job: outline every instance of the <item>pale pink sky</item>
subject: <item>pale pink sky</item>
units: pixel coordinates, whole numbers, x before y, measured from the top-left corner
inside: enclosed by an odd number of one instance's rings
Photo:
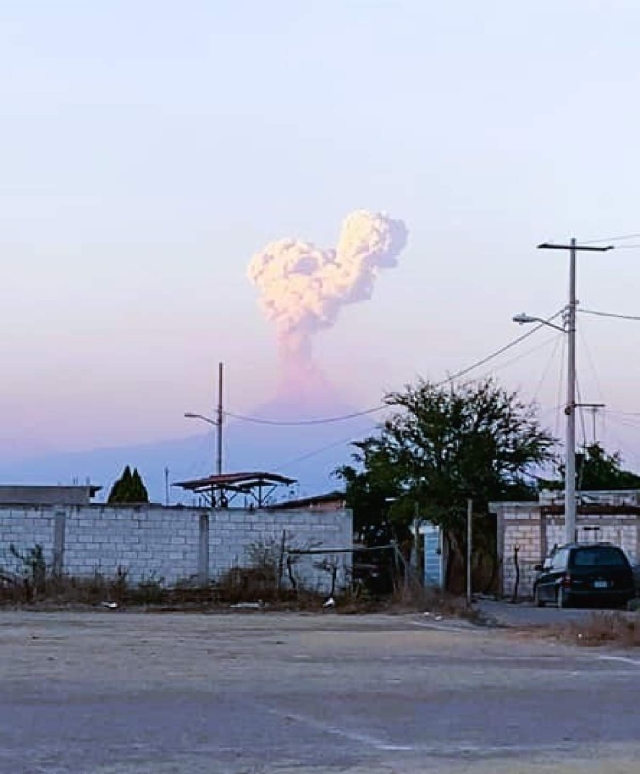
[[[194,432],[182,416],[185,410],[208,411],[213,401],[216,362],[227,362],[228,408],[246,414],[273,395],[278,378],[274,331],[263,319],[245,272],[249,258],[271,240],[289,236],[334,245],[342,218],[353,209],[385,210],[407,223],[411,237],[397,268],[381,276],[371,301],[345,309],[335,328],[317,336],[317,358],[346,401],[358,408],[375,404],[384,391],[421,375],[437,380],[479,358],[521,332],[510,320],[520,310],[546,316],[563,306],[566,289],[566,256],[533,249],[542,239],[589,239],[640,231],[638,204],[640,114],[633,96],[638,92],[637,43],[640,9],[636,2],[571,0],[406,2],[193,2],[182,8],[171,2],[50,3],[5,3],[0,10],[0,247],[3,263],[0,303],[5,322],[0,348],[4,374],[0,386],[0,454],[4,457],[51,448],[69,450],[167,438]],[[606,402],[612,413],[606,429],[615,445],[637,454],[635,419],[614,412],[638,412],[640,324],[584,318],[582,327],[595,367],[581,348],[580,376],[583,399]],[[579,296],[585,307],[636,314],[640,251],[620,250],[580,259]],[[561,352],[551,344],[496,373],[550,410],[557,402]]]

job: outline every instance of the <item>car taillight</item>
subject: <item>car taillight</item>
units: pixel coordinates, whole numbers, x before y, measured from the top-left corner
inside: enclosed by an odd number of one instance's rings
[[[561,583],[562,586],[567,587],[571,586],[573,581],[572,576],[568,573],[566,573],[563,577]]]

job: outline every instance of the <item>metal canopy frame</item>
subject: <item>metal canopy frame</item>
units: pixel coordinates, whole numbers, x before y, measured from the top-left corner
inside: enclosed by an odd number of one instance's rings
[[[244,495],[252,498],[256,508],[265,508],[275,490],[282,485],[291,486],[296,480],[276,473],[260,472],[236,473],[215,475],[200,479],[173,483],[173,485],[203,496],[211,507],[226,508],[239,495]]]

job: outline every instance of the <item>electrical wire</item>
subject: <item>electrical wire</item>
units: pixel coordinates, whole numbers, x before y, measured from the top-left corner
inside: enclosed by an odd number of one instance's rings
[[[279,464],[279,468],[286,468],[289,466],[303,462],[324,452],[345,444],[354,439],[352,434],[335,442],[332,442],[298,457],[291,459]],[[555,337],[544,342],[544,344],[528,351],[519,358],[510,360],[506,363],[497,368],[503,368],[516,362],[550,344],[557,337]],[[542,410],[539,414],[543,414],[563,408],[562,404]],[[557,349],[557,343],[552,355],[552,361]],[[534,398],[531,402],[536,402]]]
[[[631,429],[636,431],[639,429],[638,425],[629,424],[613,416],[609,416],[608,419],[617,425],[615,434],[611,432],[611,428],[607,427],[607,438],[615,442],[618,447],[617,451],[621,453],[623,458],[627,459],[632,458],[635,467],[640,470],[640,460],[637,453],[632,450],[629,454],[625,450],[629,450],[629,443],[622,440],[618,434],[618,431],[627,433]]]
[[[640,233],[631,233],[633,234],[620,235],[606,238],[583,241],[582,244],[595,244],[601,242],[623,241],[629,239],[640,238]]]
[[[478,378],[481,379],[497,371],[499,371],[512,365],[522,360],[530,355],[542,350],[547,347],[562,335],[558,333],[535,347],[529,349],[517,356],[495,366],[481,374]]]
[[[640,429],[640,415],[634,414],[628,414],[621,412],[610,411],[611,419],[619,424],[625,425],[630,428]]]
[[[578,309],[579,313],[585,314],[609,318],[613,318],[627,320],[640,321],[640,316],[628,315],[591,310],[583,309]]]
[[[239,414],[227,411],[223,412],[227,417],[242,421],[271,426],[310,426],[331,424],[373,414],[388,408],[386,402],[364,410],[336,416],[303,420],[274,420]],[[440,382],[435,384],[434,387],[441,387],[465,376],[472,371],[476,370],[533,335],[563,313],[564,308],[550,317],[542,321],[526,333],[518,337],[502,347],[467,367],[449,376]]]
[[[360,433],[354,438],[353,434],[344,437],[337,441],[332,442],[309,452],[304,453],[298,457],[280,463],[280,468],[285,468],[289,466],[303,462],[324,452],[343,445],[363,437],[374,428],[372,427],[364,433]],[[522,359],[525,356],[533,353],[543,348],[540,346],[529,350],[520,357],[512,360],[498,367],[500,368]],[[542,346],[547,346],[556,339],[555,335],[553,338],[546,340]],[[456,377],[454,376],[435,386],[441,386]],[[545,411],[554,411],[558,408],[563,408],[555,406]]]
[[[555,360],[558,349],[561,342],[564,341],[564,337],[558,333],[551,341],[555,341],[555,345],[552,351],[548,361],[541,374],[541,376],[531,399],[531,403],[536,403],[538,395],[547,376]]]
[[[588,444],[585,416],[584,408],[580,386],[579,380],[576,374],[576,388],[577,392],[579,413],[581,425],[583,445],[585,448]]]
[[[602,388],[602,384],[586,337],[581,326],[578,330],[581,343],[587,356],[587,360],[591,369],[596,385],[598,392],[598,396],[601,403],[606,404],[606,401],[604,397],[604,392]]]
[[[558,437],[560,428],[560,411],[563,405],[561,402],[564,385],[564,370],[563,366],[565,354],[566,342],[566,337],[562,336],[562,348],[560,362],[560,371],[558,385],[557,404],[557,408],[555,420],[554,435]]]

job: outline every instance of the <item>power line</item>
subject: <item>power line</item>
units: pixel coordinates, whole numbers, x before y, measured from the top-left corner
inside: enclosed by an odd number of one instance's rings
[[[585,414],[584,410],[585,406],[583,403],[582,398],[579,379],[576,375],[576,385],[578,401],[578,406],[580,418],[583,437],[583,446],[587,446],[588,442],[586,429]]]
[[[603,317],[620,319],[629,320],[640,321],[640,316],[627,315],[615,313],[604,312],[592,310],[582,309],[577,310],[581,313],[586,314]]]
[[[342,445],[346,444],[364,436],[364,433],[360,433],[355,437],[351,434],[340,439],[308,452],[279,464],[280,469],[288,466],[299,463]],[[529,350],[520,357],[511,360],[499,367],[504,367],[520,360],[524,357],[537,351],[555,341],[555,337],[545,341],[542,345]],[[540,412],[542,414],[562,408],[562,405],[555,406]],[[441,386],[456,377],[454,376],[434,386]],[[556,346],[555,351],[558,351]]]
[[[560,429],[560,418],[562,405],[561,402],[561,398],[564,386],[564,380],[565,372],[563,367],[566,345],[566,337],[562,336],[562,344],[560,362],[560,370],[558,384],[557,403],[557,407],[554,430],[554,436],[558,437]]]
[[[384,404],[368,409],[337,416],[304,420],[274,420],[252,416],[248,416],[225,411],[225,416],[236,420],[264,425],[275,426],[305,426],[322,425],[335,423],[372,414],[382,410],[388,406]]]
[[[303,420],[274,420],[239,414],[227,411],[224,412],[225,416],[241,421],[272,426],[309,426],[331,424],[376,413],[389,407],[385,402],[377,406],[364,410],[336,416]],[[491,361],[533,335],[547,324],[562,314],[564,310],[560,310],[553,315],[523,334],[502,347],[467,367],[449,376],[440,382],[435,384],[434,387],[441,387],[464,376]]]
[[[531,403],[536,403],[538,395],[546,378],[554,363],[559,346],[564,340],[564,336],[562,336],[558,333],[551,341],[555,341],[555,345],[547,363],[541,374],[539,381],[531,399]]]
[[[640,233],[631,233],[633,234],[620,235],[606,238],[598,239],[583,241],[584,244],[594,244],[602,242],[623,241],[629,239],[640,238]]]
[[[606,403],[604,396],[604,392],[602,388],[602,383],[599,376],[586,336],[584,335],[582,327],[578,328],[580,339],[582,344],[595,380],[596,385],[599,395],[600,402]]]

